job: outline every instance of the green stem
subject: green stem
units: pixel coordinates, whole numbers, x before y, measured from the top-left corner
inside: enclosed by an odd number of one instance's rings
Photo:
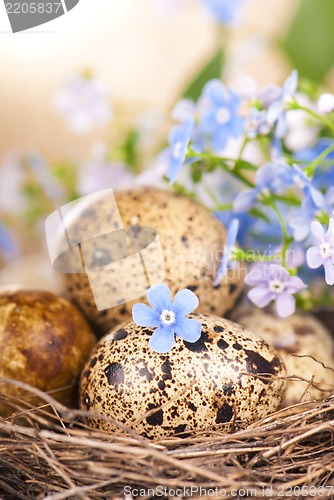
[[[250,262],[271,262],[281,258],[281,252],[277,252],[276,254],[270,255],[265,255],[257,254],[256,255],[254,251],[244,251],[239,248],[234,248],[233,251],[233,256],[234,260]]]
[[[283,240],[283,245],[281,253],[282,259],[282,264],[285,268],[286,266],[286,254],[291,242],[291,239],[288,234],[286,224],[284,219],[280,213],[274,202],[271,202],[270,205],[277,217],[281,227]]]
[[[314,161],[309,164],[309,166],[304,169],[304,172],[312,179],[314,174],[317,167],[327,156],[329,154],[333,151],[334,151],[334,142],[333,144],[324,150]]]
[[[291,109],[297,109],[303,111],[307,113],[318,121],[322,123],[327,127],[334,133],[334,123],[325,117],[319,114],[313,110],[301,105],[297,103],[294,103],[294,105]]]
[[[208,153],[197,153],[190,150],[189,153],[189,158],[196,159],[196,161],[206,160],[212,163],[217,165],[219,168],[223,168],[226,172],[230,174],[239,180],[248,187],[252,188],[255,187],[254,183],[247,179],[243,174],[239,172],[239,169],[235,168],[230,168],[226,162],[233,162],[235,165],[238,160],[232,160],[228,158],[217,157]]]
[[[242,155],[248,143],[248,137],[245,137],[241,146],[238,157],[237,161],[240,161],[242,159]]]

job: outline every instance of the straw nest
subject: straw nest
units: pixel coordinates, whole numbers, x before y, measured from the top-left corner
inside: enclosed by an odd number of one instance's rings
[[[0,378],[0,384],[15,385],[40,398],[41,403],[37,406],[30,405],[27,398],[10,398],[5,401],[12,406],[14,413],[7,419],[0,418],[0,498],[11,499],[96,499],[134,497],[139,494],[151,497],[162,495],[167,498],[172,496],[185,497],[191,493],[194,499],[205,493],[219,496],[276,498],[280,496],[326,497],[333,498],[334,492],[334,394],[321,402],[302,403],[281,410],[243,430],[238,430],[237,420],[234,433],[226,435],[218,431],[212,432],[208,429],[192,435],[150,441],[139,436],[122,424],[118,424],[119,430],[113,434],[90,429],[84,424],[84,417],[92,413],[68,408],[59,403],[50,395],[22,383]]]

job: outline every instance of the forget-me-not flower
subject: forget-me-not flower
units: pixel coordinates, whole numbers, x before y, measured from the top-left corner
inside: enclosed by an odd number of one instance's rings
[[[106,84],[98,79],[85,76],[75,76],[67,81],[64,86],[55,97],[54,101],[54,105],[57,112],[65,117],[69,128],[74,132],[78,134],[85,134],[89,132],[97,125],[105,125],[111,120],[111,109],[109,101],[109,93]]]
[[[237,196],[234,202],[234,210],[237,212],[242,212],[247,211],[250,209],[259,201],[270,196],[270,193],[278,193],[283,192],[287,184],[287,178],[290,182],[290,167],[282,162],[274,162],[272,163],[267,163],[258,169],[255,175],[255,187],[241,191]]]
[[[147,299],[153,308],[141,303],[133,305],[132,313],[133,319],[137,325],[145,327],[156,328],[149,342],[151,349],[159,353],[165,353],[172,349],[175,343],[175,335],[190,343],[194,343],[200,338],[201,332],[201,323],[197,320],[185,317],[198,307],[199,302],[197,297],[193,292],[188,289],[181,290],[177,293],[172,301],[169,288],[166,285],[162,284],[151,287],[147,292]]]
[[[186,120],[183,124],[175,125],[172,129],[170,133],[169,139],[168,160],[168,176],[170,183],[174,183],[185,160],[188,146],[190,141],[193,128],[193,120]]]
[[[321,207],[316,205],[311,197],[306,197],[303,201],[295,216],[290,220],[289,225],[293,231],[293,238],[297,241],[303,241],[309,236],[311,227],[311,223],[316,217],[316,216],[321,214],[321,212],[329,213],[333,213],[334,207],[334,185],[328,189],[328,190],[323,196],[323,203]]]
[[[325,272],[325,279],[327,284],[332,285],[334,284],[334,220],[332,217],[329,222],[328,230],[326,232],[320,222],[314,220],[311,224],[311,231],[316,241],[317,245],[310,247],[306,253],[306,258],[308,266],[312,269],[316,269],[323,265]]]
[[[239,225],[239,219],[233,219],[228,230],[226,238],[226,243],[224,247],[223,255],[221,261],[220,266],[215,277],[213,284],[214,287],[218,286],[226,274],[227,270],[231,265],[233,247],[235,246],[238,233]]]
[[[216,19],[220,23],[224,25],[229,25],[233,24],[236,20],[239,12],[244,0],[202,0],[205,6],[209,11]]]
[[[298,165],[293,164],[286,173],[284,177],[284,182],[286,186],[296,187],[300,189],[303,193],[306,200],[312,201],[317,207],[322,207],[324,204],[324,197],[322,193],[317,189],[313,185],[312,181]]]
[[[239,114],[240,102],[239,96],[231,89],[226,89],[220,80],[216,79],[208,82],[203,89],[202,98],[204,102],[200,123],[202,129],[204,133],[210,136],[213,150],[218,153],[225,148],[229,137],[237,138],[243,134],[243,121]]]
[[[290,276],[288,271],[283,267],[276,264],[264,265],[253,267],[246,277],[245,283],[254,287],[248,293],[248,298],[258,307],[262,308],[267,306],[270,302],[275,301],[277,314],[281,317],[286,317],[292,314],[295,310],[295,297],[292,295],[307,287],[302,280],[295,276]]]
[[[245,131],[246,136],[250,139],[255,139],[259,135],[267,135],[271,129],[270,125],[267,120],[267,114],[265,110],[259,110],[255,108],[250,108],[248,115],[245,119],[244,125]]]
[[[287,79],[283,85],[280,95],[277,100],[270,105],[268,109],[267,117],[268,121],[271,125],[275,125],[275,135],[280,138],[283,138],[286,132],[286,105],[289,100],[295,96],[297,90],[298,84],[298,74],[296,70],[294,70]]]
[[[8,261],[18,256],[19,252],[19,250],[16,243],[14,239],[9,231],[4,225],[0,224],[0,253],[4,258],[4,259]]]

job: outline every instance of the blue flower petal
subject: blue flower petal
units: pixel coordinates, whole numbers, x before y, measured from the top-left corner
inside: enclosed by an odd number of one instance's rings
[[[198,307],[199,301],[197,297],[191,290],[187,289],[183,289],[176,294],[172,305],[172,309],[177,315],[186,316]]]
[[[197,341],[200,337],[201,333],[201,325],[200,321],[194,319],[184,318],[176,322],[172,327],[176,335],[186,341],[193,343]]]
[[[258,193],[258,191],[255,187],[254,189],[247,189],[243,191],[240,192],[235,199],[233,204],[234,210],[236,213],[245,212],[252,208],[256,201]]]
[[[168,286],[164,284],[159,284],[161,285],[156,285],[150,288],[147,292],[147,298],[152,307],[158,312],[161,313],[162,310],[167,308],[167,309],[171,307],[171,294]]]
[[[236,241],[239,229],[240,222],[238,219],[234,218],[231,222],[231,223],[228,230],[227,239],[227,246],[230,247],[234,245]]]
[[[217,79],[212,79],[214,80],[211,80],[207,83],[206,84],[203,89],[203,95],[208,99],[214,104],[217,106],[221,106],[225,104],[226,101],[225,96],[225,88],[221,81]]]
[[[171,184],[175,184],[174,183],[183,165],[183,162],[178,159],[176,159],[171,153],[170,156],[168,163],[168,170],[167,175],[169,180]]]
[[[160,325],[160,321],[158,313],[145,304],[141,303],[133,305],[132,312],[132,317],[135,323],[140,326],[147,327],[156,327]]]
[[[160,353],[164,353],[170,351],[173,347],[175,343],[174,334],[170,327],[166,327],[157,328],[151,337],[149,343],[150,348],[156,352]]]
[[[229,135],[229,132],[227,127],[225,126],[221,126],[216,129],[216,130],[212,135],[212,147],[215,152],[217,152],[222,151],[225,147],[227,143]]]

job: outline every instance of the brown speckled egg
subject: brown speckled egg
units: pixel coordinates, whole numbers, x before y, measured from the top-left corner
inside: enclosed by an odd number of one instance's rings
[[[131,427],[140,434],[150,438],[168,436],[193,430],[221,428],[222,432],[230,432],[232,428],[243,427],[276,410],[282,398],[285,382],[280,376],[284,375],[284,367],[277,353],[265,342],[236,324],[218,317],[201,314],[190,314],[202,323],[201,337],[196,343],[189,343],[177,337],[175,346],[168,353],[159,354],[149,348],[149,338],[154,330],[141,328],[131,321],[116,328],[97,344],[82,374],[80,388],[81,408],[114,418]],[[99,419],[89,418],[88,423],[95,427],[111,430],[115,430],[111,424]]]
[[[58,391],[56,390],[77,383],[83,366],[86,361],[95,342],[95,338],[88,324],[79,311],[66,300],[52,293],[42,291],[21,289],[14,287],[0,290],[0,377],[14,379],[28,384],[45,391],[51,391],[54,397],[68,404],[76,404],[76,388]],[[22,396],[22,392],[18,391],[14,386],[0,384],[0,391],[3,395],[8,394]],[[0,414],[5,415],[11,410],[0,402]]]
[[[134,225],[156,228],[162,246],[165,269],[165,282],[174,294],[182,288],[188,288],[196,293],[200,302],[198,312],[222,315],[233,306],[243,287],[243,270],[239,268],[229,272],[224,281],[217,287],[213,288],[213,279],[219,266],[222,251],[224,247],[226,233],[224,227],[215,219],[213,215],[196,203],[183,196],[177,195],[170,192],[151,188],[115,193],[120,215],[125,228]],[[66,291],[71,299],[77,304],[90,320],[100,328],[101,332],[105,333],[119,323],[131,319],[132,305],[139,301],[145,301],[145,297],[136,297],[136,299],[105,310],[97,310],[88,279],[87,274],[63,274],[63,283]],[[108,214],[110,221],[110,227],[117,226],[112,210],[112,200],[107,196],[101,196],[98,202],[94,202],[93,208],[85,204],[74,220],[71,230],[71,235],[79,230],[81,235],[87,233],[87,240],[92,233],[96,234],[99,230],[99,221]],[[100,262],[110,254],[110,247],[107,236],[102,236],[91,242],[91,251],[88,259],[88,265]],[[95,270],[99,273],[97,287],[111,294],[118,291],[112,288],[115,281],[109,271],[102,267]],[[137,277],[133,274],[121,284],[129,290],[137,285]]]
[[[275,348],[280,354],[284,362],[288,377],[297,377],[297,380],[289,380],[283,404],[288,405],[313,399],[323,399],[334,392],[334,341],[330,333],[324,325],[311,315],[295,314],[285,319],[274,317],[259,310],[254,310],[249,314],[239,317],[239,322],[251,330],[256,329],[257,334]]]

